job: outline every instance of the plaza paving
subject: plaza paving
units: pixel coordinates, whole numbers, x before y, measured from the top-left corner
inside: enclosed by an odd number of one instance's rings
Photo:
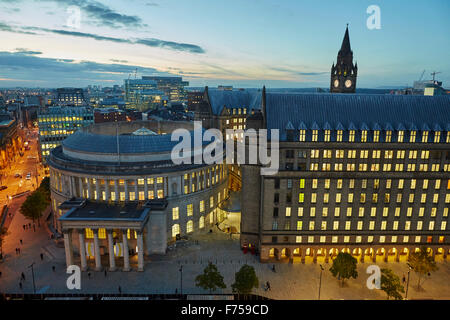
[[[180,265],[183,265],[183,293],[206,293],[195,286],[195,277],[202,272],[209,260],[215,263],[224,277],[227,288],[217,293],[231,293],[231,285],[234,281],[234,275],[245,262],[253,266],[261,283],[254,293],[276,299],[317,299],[320,270],[319,264],[281,263],[276,265],[276,273],[271,270],[272,264],[260,264],[255,255],[245,254],[239,249],[239,241],[217,230],[212,233],[196,235],[183,245],[173,249],[165,256],[154,256],[146,258],[145,272],[137,272],[136,257],[132,260],[133,271],[125,273],[120,271],[103,273],[91,270],[89,279],[87,272],[82,273],[81,290],[67,290],[66,283],[64,249],[59,247],[50,239],[44,227],[34,230],[23,230],[22,225],[26,222],[20,214],[16,214],[11,225],[11,233],[7,238],[4,247],[7,257],[0,265],[1,276],[0,281],[0,292],[11,293],[32,293],[31,269],[26,267],[35,261],[34,270],[37,293],[118,293],[119,285],[124,293],[175,293],[176,288],[180,293]],[[321,299],[386,299],[384,292],[377,290],[370,290],[365,286],[368,275],[365,270],[370,263],[358,264],[359,278],[347,280],[347,285],[342,288],[328,270],[331,264],[324,264],[322,282]],[[439,270],[426,279],[423,285],[424,291],[416,291],[417,275],[411,271],[408,299],[450,299],[450,269],[449,262],[438,262]],[[406,262],[376,262],[379,266],[393,269],[395,273],[401,277],[407,274]],[[23,289],[18,288],[21,272],[25,273],[26,279],[23,283]],[[263,286],[267,280],[271,283],[271,291],[264,291]],[[21,247],[23,252],[19,255],[15,254],[15,247]],[[44,261],[40,260],[40,253],[44,253]],[[102,262],[107,267],[107,255]],[[23,239],[23,246],[19,244],[19,239]],[[53,273],[52,266],[56,268]]]

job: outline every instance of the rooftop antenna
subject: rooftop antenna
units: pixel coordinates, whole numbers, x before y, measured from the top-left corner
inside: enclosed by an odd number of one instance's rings
[[[423,77],[426,70],[424,69],[418,81],[421,81]]]
[[[435,80],[435,75],[440,73],[442,72],[437,72],[435,71],[430,74],[433,76],[433,83]]]

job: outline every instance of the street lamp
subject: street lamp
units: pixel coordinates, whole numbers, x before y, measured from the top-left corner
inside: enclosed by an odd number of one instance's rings
[[[182,278],[183,266],[181,265],[179,270],[180,272],[181,277],[180,280],[180,294],[183,294],[183,289],[182,285],[183,283]]]
[[[407,282],[407,286],[405,296],[405,300],[407,299],[408,293],[409,284],[410,274],[411,269],[412,269],[409,263],[408,264],[408,273]]]
[[[319,286],[318,300],[320,300],[321,287],[322,273],[322,272],[324,269],[322,265],[320,265],[321,271],[320,271]]]
[[[35,283],[34,276],[34,272],[33,265],[34,267],[34,262],[27,268],[31,268],[32,274],[33,289],[33,293],[36,294]]]

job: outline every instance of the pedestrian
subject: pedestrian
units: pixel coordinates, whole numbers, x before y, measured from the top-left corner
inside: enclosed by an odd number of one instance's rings
[[[53,264],[52,269],[52,271],[55,272],[55,266]]]
[[[122,292],[120,285],[118,288],[119,293],[121,294]]]
[[[17,248],[15,248],[16,256],[18,253],[18,252]]]
[[[31,228],[31,223],[30,224],[29,222],[28,227]]]
[[[25,282],[25,275],[22,271],[21,276],[21,280],[22,278]]]
[[[107,270],[105,268],[104,272],[104,276],[107,277]]]
[[[272,270],[274,272],[276,272],[275,267],[275,265],[273,265]]]
[[[2,272],[0,270],[0,278],[2,276]]]
[[[25,225],[23,225],[23,229],[25,230]]]
[[[40,256],[41,260],[42,261],[44,257],[42,252],[41,254],[40,252]]]
[[[403,276],[402,280],[403,284],[407,281],[406,280],[404,273]]]
[[[89,280],[91,275],[90,272],[88,272],[88,276]]]
[[[19,282],[19,286],[21,290],[22,288],[22,282]]]
[[[20,239],[20,243],[22,246],[23,242],[22,239]]]
[[[269,292],[271,289],[269,281],[266,282],[266,287]]]

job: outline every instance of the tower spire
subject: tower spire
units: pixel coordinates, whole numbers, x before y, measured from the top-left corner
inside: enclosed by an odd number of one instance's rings
[[[348,22],[347,25],[344,37],[342,43],[340,51],[341,55],[342,54],[350,53],[351,51],[350,41],[349,37],[348,26]]]

